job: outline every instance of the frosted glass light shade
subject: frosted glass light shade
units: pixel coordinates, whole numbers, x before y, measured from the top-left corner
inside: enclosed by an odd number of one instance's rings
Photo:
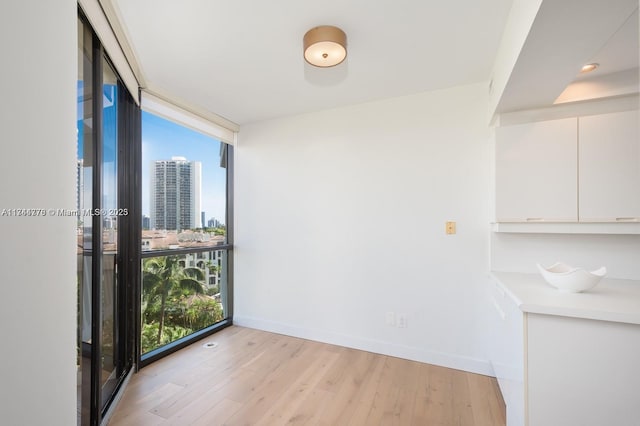
[[[332,26],[321,26],[310,29],[305,35],[303,40],[305,60],[312,65],[319,67],[331,67],[339,64],[345,60],[347,54],[346,47],[346,34],[339,28]]]

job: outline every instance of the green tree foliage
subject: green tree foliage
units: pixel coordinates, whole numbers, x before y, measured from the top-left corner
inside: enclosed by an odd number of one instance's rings
[[[220,293],[220,288],[219,284],[218,284],[211,286],[206,292],[206,294],[210,296],[214,296]]]
[[[197,331],[223,319],[224,316],[222,306],[212,296],[198,295],[192,295],[181,300],[179,305],[183,312],[183,319],[185,326]]]
[[[143,260],[142,343],[142,353],[145,353],[211,325],[223,319],[224,315],[221,303],[213,296],[219,292],[219,285],[205,291],[204,278],[204,271],[198,268],[186,268],[180,265],[180,260],[184,261],[184,256],[168,256],[148,259]],[[210,261],[205,267],[217,269]]]
[[[164,329],[161,342],[157,342],[157,338],[159,326],[158,322],[154,322],[149,324],[145,323],[142,327],[141,346],[142,353],[145,353],[190,334],[194,331],[178,326],[173,326],[167,325]]]
[[[158,319],[158,325],[157,344],[160,345],[162,341],[166,310],[167,310],[167,300],[173,293],[177,292],[183,294],[187,292],[194,294],[202,294],[205,290],[203,282],[204,280],[204,275],[203,271],[197,268],[185,268],[179,265],[179,256],[166,256],[147,259],[143,260],[143,294],[146,304],[145,314],[148,309],[150,314],[157,313]]]
[[[226,228],[224,225],[217,227],[206,227],[202,228],[203,231],[208,233],[212,233],[215,235],[226,235]]]

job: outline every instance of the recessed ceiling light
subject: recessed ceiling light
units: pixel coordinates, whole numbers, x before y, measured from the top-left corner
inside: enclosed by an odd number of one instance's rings
[[[587,64],[582,67],[580,73],[587,73],[593,71],[600,66],[599,65],[598,63],[589,63],[591,64]]]

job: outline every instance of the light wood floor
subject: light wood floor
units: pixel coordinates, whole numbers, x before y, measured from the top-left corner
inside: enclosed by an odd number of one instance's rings
[[[494,378],[361,351],[234,326],[213,335],[140,370],[132,379],[109,425],[113,426],[174,425],[367,425],[442,425],[505,426],[505,407]],[[205,342],[217,342],[216,348],[203,348]]]

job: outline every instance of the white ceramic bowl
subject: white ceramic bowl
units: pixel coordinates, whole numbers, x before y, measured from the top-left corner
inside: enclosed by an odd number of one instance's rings
[[[551,285],[555,287],[562,292],[575,293],[585,291],[594,287],[606,274],[606,268],[602,267],[594,271],[589,272],[581,268],[574,268],[564,263],[558,262],[551,266],[546,268],[537,263],[537,267],[544,279]]]

